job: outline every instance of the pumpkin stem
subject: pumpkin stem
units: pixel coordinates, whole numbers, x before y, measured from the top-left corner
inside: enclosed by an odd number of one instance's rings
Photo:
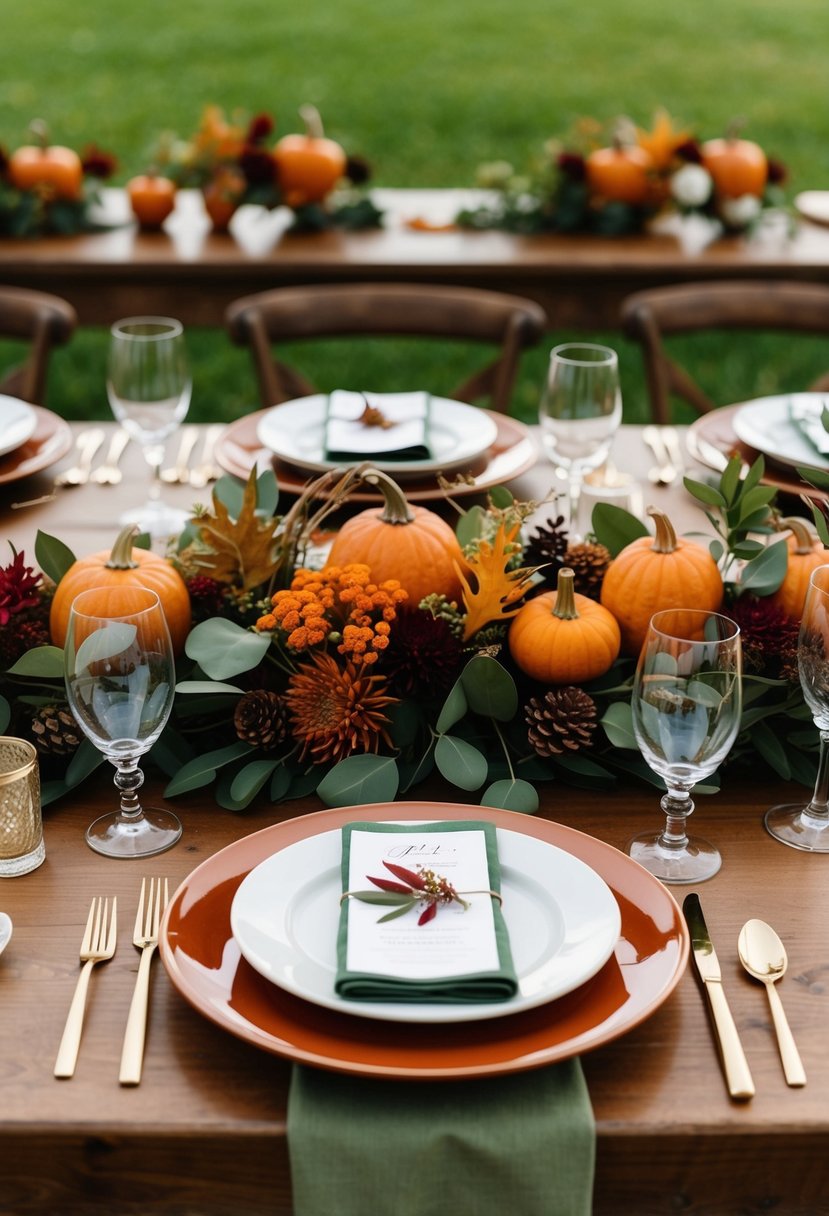
[[[110,557],[106,564],[106,569],[137,569],[139,564],[132,557],[133,542],[139,531],[138,525],[131,524],[124,527],[116,539],[111,551]]]
[[[678,547],[676,534],[673,525],[665,513],[654,507],[649,507],[647,513],[655,522],[655,535],[652,547],[652,552],[666,554],[673,553]]]
[[[402,525],[412,523],[415,517],[400,487],[386,473],[374,468],[369,468],[363,475],[363,480],[378,487],[382,492],[384,500],[383,510],[380,518],[382,522],[395,525]]]
[[[565,567],[559,571],[557,579],[557,588],[555,606],[552,614],[556,617],[563,620],[573,620],[578,619],[578,613],[576,608],[574,588],[574,571],[570,568]]]
[[[323,123],[319,112],[316,107],[310,104],[304,104],[299,109],[299,113],[305,125],[305,129],[306,136],[310,139],[322,139],[324,135]]]
[[[813,550],[816,539],[806,521],[799,517],[786,517],[780,522],[790,530],[796,541],[796,546],[793,554],[802,555],[809,555]]]
[[[33,119],[29,125],[29,131],[32,142],[42,150],[46,148],[49,138],[49,133],[47,123],[42,119]]]

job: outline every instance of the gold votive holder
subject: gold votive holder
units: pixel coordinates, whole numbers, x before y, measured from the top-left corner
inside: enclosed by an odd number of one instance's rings
[[[36,749],[30,742],[10,736],[0,736],[0,878],[23,875],[38,867],[46,857],[42,831],[39,767]]]

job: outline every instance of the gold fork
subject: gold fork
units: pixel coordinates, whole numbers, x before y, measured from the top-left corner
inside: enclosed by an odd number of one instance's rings
[[[161,879],[151,879],[147,890],[147,880],[143,878],[134,930],[133,943],[141,952],[138,974],[128,1017],[121,1059],[119,1080],[122,1085],[136,1085],[140,1083],[142,1070],[148,1006],[150,966],[157,945],[161,915],[168,901],[168,879],[163,880],[163,901]]]
[[[54,1076],[62,1078],[73,1077],[79,1049],[89,980],[94,963],[111,960],[115,952],[117,935],[116,898],[111,900],[99,898],[93,898],[80,949],[80,961],[84,964],[77,982],[75,991],[69,1010],[54,1069]]]

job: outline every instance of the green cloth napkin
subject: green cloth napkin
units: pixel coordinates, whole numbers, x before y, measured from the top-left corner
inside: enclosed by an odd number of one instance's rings
[[[531,1072],[462,1082],[401,1082],[349,1077],[295,1065],[289,1095],[287,1129],[293,1191],[294,1216],[590,1216],[595,1158],[595,1127],[587,1088],[578,1058]]]
[[[472,898],[491,900],[499,964],[497,970],[430,979],[416,980],[385,975],[351,971],[347,967],[347,952],[350,900],[342,901],[337,942],[338,968],[334,990],[345,999],[385,1002],[398,1001],[436,1004],[494,1002],[506,1001],[517,993],[518,984],[510,949],[508,933],[499,901],[487,895],[477,895]],[[485,821],[436,822],[435,823],[393,824],[358,822],[345,825],[342,830],[342,890],[349,890],[350,843],[352,831],[388,834],[446,833],[478,830],[484,832],[489,876],[489,889],[500,892],[500,870],[498,860],[496,827]],[[391,909],[377,907],[378,917]],[[372,885],[367,880],[360,888],[368,888]],[[442,914],[439,908],[435,924]]]
[[[431,396],[424,392],[392,394],[362,393],[339,390],[328,396],[325,425],[324,458],[331,461],[380,460],[384,462],[430,460],[433,454],[429,441]],[[367,425],[359,420],[366,407],[375,407],[391,425],[386,427]]]

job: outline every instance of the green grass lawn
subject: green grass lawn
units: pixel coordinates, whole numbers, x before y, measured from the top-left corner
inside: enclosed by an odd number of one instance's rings
[[[562,135],[584,114],[607,120],[624,113],[646,126],[660,104],[702,138],[722,133],[735,115],[746,119],[746,132],[790,168],[790,190],[829,187],[829,117],[825,97],[824,0],[729,0],[698,0],[692,6],[646,0],[595,0],[582,7],[549,0],[418,0],[417,5],[396,0],[308,0],[302,5],[250,0],[241,8],[212,0],[173,6],[165,0],[146,0],[138,9],[102,8],[93,0],[30,0],[3,13],[4,68],[0,82],[0,144],[12,147],[25,140],[28,121],[45,118],[55,141],[79,147],[93,141],[119,155],[118,181],[142,170],[160,131],[192,132],[205,102],[275,115],[279,134],[298,129],[297,106],[310,100],[321,109],[330,134],[371,162],[378,185],[471,185],[479,162],[504,158],[521,167],[550,136]],[[741,348],[731,339],[682,344],[694,371],[719,400],[804,386],[820,367],[820,351],[754,339]],[[247,356],[213,333],[188,334],[195,375],[192,418],[235,417],[256,402]],[[55,358],[50,403],[69,417],[108,413],[103,388],[106,335],[86,330]],[[455,379],[440,357],[421,351],[395,357],[401,381],[441,388]],[[638,353],[615,335],[589,334],[619,348],[627,417],[641,417],[643,392]],[[515,407],[521,416],[533,416],[544,371],[546,350],[527,357]],[[313,370],[325,387],[342,381],[352,356],[324,350],[311,355]]]

